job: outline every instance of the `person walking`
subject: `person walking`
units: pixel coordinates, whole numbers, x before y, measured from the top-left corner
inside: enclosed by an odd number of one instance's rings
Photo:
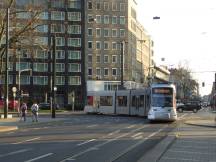
[[[22,117],[24,121],[26,121],[27,109],[27,104],[23,102],[21,105],[20,109],[21,111],[21,115],[20,122],[22,119]]]
[[[39,107],[37,103],[35,101],[34,103],[31,107],[32,117],[32,122],[36,121],[37,123],[38,121],[38,113]]]

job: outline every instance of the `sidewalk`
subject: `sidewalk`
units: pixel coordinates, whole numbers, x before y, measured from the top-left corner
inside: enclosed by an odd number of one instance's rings
[[[56,113],[56,118],[52,118],[50,113],[43,113],[39,114],[38,122],[32,122],[32,120],[31,115],[27,115],[27,119],[26,122],[22,121],[20,121],[20,117],[17,117],[17,115],[14,115],[14,117],[5,119],[4,118],[0,118],[0,132],[4,132],[8,131],[17,130],[19,127],[29,125],[43,123],[50,122],[54,122],[58,121],[67,120],[67,118],[63,116],[66,115],[81,115],[85,113],[82,111],[70,112],[72,111],[66,111],[64,112]]]
[[[163,140],[153,149],[138,161],[139,162],[151,161],[152,162],[174,162],[172,161],[179,162],[216,162],[216,124],[215,119],[216,113],[204,110],[197,113],[196,117],[192,117],[188,119],[183,123],[181,124]]]

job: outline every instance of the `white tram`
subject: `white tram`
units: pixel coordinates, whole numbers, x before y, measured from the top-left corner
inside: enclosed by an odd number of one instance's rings
[[[84,109],[84,112],[89,113],[111,114],[126,115],[130,115],[143,116],[147,117],[148,111],[150,108],[150,91],[147,87],[146,89],[127,90],[107,91],[89,91],[87,94],[87,100],[88,100],[87,104]]]
[[[177,120],[176,103],[176,90],[174,85],[172,84],[152,84],[151,89],[151,107],[148,114],[148,119],[152,121],[155,120],[162,120],[173,121]]]

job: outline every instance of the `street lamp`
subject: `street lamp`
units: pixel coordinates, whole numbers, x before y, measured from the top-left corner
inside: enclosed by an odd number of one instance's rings
[[[8,115],[8,69],[9,71],[8,66],[8,60],[9,62],[8,58],[9,44],[9,16],[10,10],[11,9],[7,8],[6,13],[6,45],[5,60],[5,88],[4,93],[5,91],[4,96],[5,101],[4,108],[4,118],[6,119]]]

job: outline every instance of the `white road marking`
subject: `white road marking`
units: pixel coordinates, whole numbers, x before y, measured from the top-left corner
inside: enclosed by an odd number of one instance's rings
[[[90,140],[89,140],[79,144],[76,145],[79,146],[80,146],[88,143],[96,140],[97,139],[92,139]]]
[[[5,154],[1,154],[0,157],[4,157],[17,154],[20,153],[26,152],[30,150],[31,149],[22,149],[20,150],[19,150]]]
[[[40,139],[40,137],[35,137],[37,138],[34,138],[22,141],[14,143],[11,144],[19,144],[32,141]]]
[[[89,128],[90,128],[98,126],[96,123],[95,125],[90,125],[86,127]]]
[[[180,117],[177,119],[182,119],[187,115],[189,114],[185,114]]]
[[[174,161],[179,160],[193,162],[200,162],[200,160],[191,159],[183,158],[178,158],[166,157],[162,157],[162,159],[173,160]]]
[[[139,132],[141,133],[138,133],[130,137],[134,138],[141,135],[142,134],[144,133]]]
[[[194,151],[190,151],[176,150],[169,150],[169,152],[181,153],[188,154],[198,154],[209,155],[213,155],[213,153],[201,152]],[[214,154],[215,154],[215,153],[214,152]]]
[[[126,128],[131,128],[135,127],[135,125],[131,125]]]
[[[120,132],[120,130],[116,130],[116,131],[109,133],[108,136],[110,136],[116,134]]]
[[[31,162],[44,158],[52,155],[54,153],[47,153],[49,154],[45,154],[32,159],[25,161],[26,162]]]
[[[59,162],[66,162],[68,160],[77,160],[74,158],[76,158],[86,153],[94,150],[98,150],[99,148],[100,147],[104,145],[109,143],[118,139],[126,136],[137,131],[146,127],[148,126],[145,126],[147,125],[143,126],[134,130],[131,131],[127,133],[125,133],[122,135],[115,138],[114,138],[102,143],[89,148],[81,152],[79,152],[79,153],[72,156],[61,161]]]

